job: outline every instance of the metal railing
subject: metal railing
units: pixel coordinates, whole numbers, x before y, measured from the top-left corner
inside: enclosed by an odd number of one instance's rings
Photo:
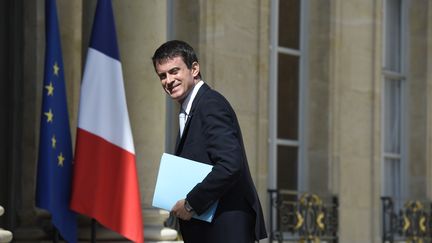
[[[268,190],[270,197],[270,242],[276,241],[280,242],[288,241],[311,242],[318,242],[322,241],[338,243],[338,199],[334,196],[321,197],[315,194],[286,190],[273,190]]]
[[[381,197],[382,205],[382,241],[391,243],[401,241],[416,243],[432,242],[432,202],[424,200],[409,200],[404,202],[401,200],[396,200],[390,197]]]

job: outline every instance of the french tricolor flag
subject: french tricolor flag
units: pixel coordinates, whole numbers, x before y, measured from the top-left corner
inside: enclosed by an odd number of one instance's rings
[[[111,0],[99,0],[97,5],[81,88],[74,168],[71,207],[75,211],[95,219],[104,226],[117,232],[129,239],[136,242],[143,242],[143,227],[139,188],[135,160],[135,153],[124,90],[123,77],[116,36]]]

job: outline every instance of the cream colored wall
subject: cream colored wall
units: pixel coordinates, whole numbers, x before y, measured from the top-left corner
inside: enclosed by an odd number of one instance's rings
[[[117,33],[120,52],[120,56],[123,68],[127,101],[130,119],[136,152],[136,157],[142,203],[143,207],[150,207],[152,199],[161,154],[164,152],[165,140],[165,94],[162,89],[159,80],[155,74],[151,60],[154,51],[166,38],[166,1],[130,1],[118,0],[113,2],[113,7],[115,11]]]
[[[117,0],[113,2],[120,54],[124,75],[126,95],[136,154],[136,163],[140,187],[141,201],[143,212],[146,240],[164,240],[175,239],[177,233],[163,228],[163,221],[169,216],[151,207],[160,158],[165,149],[166,123],[166,97],[159,80],[155,73],[151,59],[155,49],[162,43],[166,41],[167,23],[167,2],[155,0],[151,1],[131,1]]]
[[[204,80],[214,88],[222,93],[230,102],[237,114],[242,131],[252,176],[258,189],[263,204],[267,201],[267,169],[268,159],[267,154],[268,146],[267,142],[268,118],[268,59],[269,51],[268,46],[269,24],[268,20],[269,8],[269,1],[241,1],[241,11],[232,5],[232,1],[175,1],[173,38],[185,40],[191,44],[198,53]]]
[[[428,94],[427,83],[427,73],[430,68],[427,61],[428,57],[427,46],[428,10],[425,6],[425,2],[421,1],[411,1],[411,5],[408,12],[409,16],[408,37],[407,41],[408,47],[408,57],[407,61],[408,75],[407,81],[408,87],[408,111],[407,115],[408,119],[408,162],[408,196],[414,199],[424,199],[426,195],[427,165],[427,129],[428,125],[427,120]]]
[[[329,111],[330,92],[329,88],[330,38],[330,8],[329,1],[314,0],[310,1],[308,31],[309,36],[308,47],[309,54],[307,58],[308,74],[308,92],[307,97],[308,101],[307,114],[308,114],[307,135],[308,144],[307,151],[309,180],[309,191],[320,194],[325,194],[329,193],[329,142],[329,126],[330,122]]]
[[[268,64],[269,50],[268,46],[269,26],[269,1],[245,0],[236,6],[232,6],[232,1],[227,0],[219,1],[214,1],[201,1],[200,11],[199,50],[201,58],[201,65],[204,72],[204,80],[214,88],[222,93],[230,102],[237,114],[242,131],[251,172],[253,178],[261,199],[261,203],[266,206],[267,197],[268,138]]]
[[[82,11],[83,5],[81,1],[73,1],[61,0],[57,2],[57,6],[61,33],[63,61],[65,68],[65,76],[67,97],[71,134],[74,142],[75,140],[78,115],[79,90],[82,74],[82,68],[83,64],[82,55],[82,50],[83,46],[82,39]]]
[[[426,131],[427,135],[426,146],[426,187],[427,191],[426,194],[428,198],[432,198],[432,138],[432,130],[430,126],[428,126]],[[431,98],[432,90],[432,68],[427,68],[426,87],[428,95],[427,99],[426,108],[427,113],[426,120],[427,125],[432,124],[432,96]],[[427,66],[432,67],[432,24],[428,24],[426,31],[428,32],[426,36],[427,40],[427,46],[426,44],[427,49],[426,54],[427,52]],[[428,9],[428,14],[426,18],[427,23],[432,23],[432,5],[430,2],[427,7]]]

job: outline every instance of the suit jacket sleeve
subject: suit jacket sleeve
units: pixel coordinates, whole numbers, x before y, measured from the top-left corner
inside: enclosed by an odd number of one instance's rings
[[[204,153],[208,156],[213,165],[213,169],[203,181],[195,186],[187,195],[187,199],[196,212],[200,214],[204,212],[228,190],[240,177],[244,169],[242,161],[244,161],[243,154],[243,149],[241,145],[240,132],[235,114],[228,102],[221,96],[216,95],[205,99],[200,105],[201,109],[197,109],[194,119],[198,118],[202,134],[201,137],[203,141],[205,149]]]

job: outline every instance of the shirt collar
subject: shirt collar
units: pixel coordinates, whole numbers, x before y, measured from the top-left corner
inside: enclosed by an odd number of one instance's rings
[[[193,101],[197,93],[200,88],[204,83],[201,79],[194,87],[192,91],[188,94],[181,106],[182,106],[182,109],[187,113],[185,114],[189,115]]]

